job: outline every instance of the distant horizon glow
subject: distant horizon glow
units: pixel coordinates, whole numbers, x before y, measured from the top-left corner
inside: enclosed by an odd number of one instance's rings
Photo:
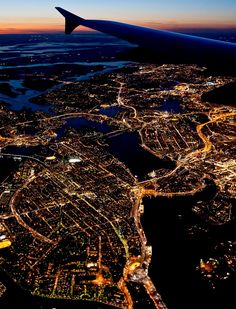
[[[105,0],[88,0],[86,3],[75,0],[70,0],[66,1],[60,0],[44,0],[34,3],[30,0],[18,1],[12,0],[1,4],[0,21],[0,34],[17,33],[33,33],[60,32],[64,32],[64,19],[53,7],[60,6],[68,10],[85,18],[92,19],[105,19],[112,20],[139,25],[147,27],[171,30],[186,29],[236,29],[236,20],[235,16],[236,8],[236,0],[210,0],[206,1],[202,0],[198,0],[197,3],[192,3],[186,0],[167,0],[147,0],[143,1],[139,0],[120,0],[116,2]],[[77,31],[89,29],[80,26]]]
[[[26,34],[49,33],[60,32],[64,33],[65,26],[63,18],[61,18],[61,22],[56,19],[50,18],[45,18],[43,23],[41,19],[33,21],[29,20],[14,22],[15,21],[7,22],[0,22],[0,34]],[[236,24],[227,23],[223,24],[207,23],[181,23],[172,21],[171,23],[166,22],[145,21],[141,21],[137,22],[134,20],[120,20],[123,22],[156,29],[163,29],[175,31],[181,30],[185,29],[185,30],[217,29],[222,30],[227,29],[232,30],[230,29],[236,30]],[[94,31],[94,30],[81,26],[75,30],[75,32],[86,31]]]

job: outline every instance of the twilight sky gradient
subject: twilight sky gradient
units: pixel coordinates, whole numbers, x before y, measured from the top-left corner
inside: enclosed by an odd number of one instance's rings
[[[197,0],[193,1],[189,0],[85,0],[15,0],[2,0],[0,14],[0,33],[8,33],[37,32],[59,30],[63,31],[63,20],[54,8],[56,6],[60,6],[86,18],[93,19],[110,19],[153,27],[172,29],[184,27],[195,28],[207,27],[214,28],[236,27],[236,0]]]

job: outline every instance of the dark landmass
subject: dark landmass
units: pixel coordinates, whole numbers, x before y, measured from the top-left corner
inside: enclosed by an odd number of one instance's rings
[[[31,99],[30,101],[39,104],[52,104],[55,108],[68,111],[77,108],[81,110],[87,110],[95,107],[101,104],[113,104],[116,100],[116,82],[111,82],[111,85],[105,89],[104,85],[107,81],[107,75],[101,75],[92,78],[93,84],[91,84],[86,81],[82,81],[78,83],[73,83],[66,85],[55,91],[53,90],[47,93],[37,97]]]
[[[26,76],[30,76],[34,78],[38,77],[39,78],[45,78],[60,79],[73,77],[83,75],[90,72],[94,72],[99,71],[103,69],[103,65],[90,66],[90,65],[62,64],[56,64],[58,65],[41,66],[41,65],[33,67],[14,68],[2,69],[0,72],[0,80],[7,80],[12,79],[16,80],[25,78]]]
[[[201,96],[203,102],[208,102],[216,104],[228,105],[232,106],[236,106],[236,82],[232,82],[217,88],[203,94],[202,97]]]
[[[5,102],[1,100],[0,101],[0,108],[2,109],[6,107],[10,107],[8,106],[10,105]]]
[[[125,47],[117,47],[117,45],[107,47],[103,46],[99,47],[99,52],[94,52],[94,48],[88,45],[81,48],[77,48],[76,46],[72,46],[73,50],[64,50],[64,48],[57,47],[53,52],[44,52],[45,47],[43,48],[39,48],[40,54],[39,53],[35,55],[30,55],[30,51],[26,51],[29,53],[29,56],[25,55],[18,58],[17,63],[18,66],[22,66],[30,64],[35,64],[33,65],[44,63],[46,61],[49,63],[60,63],[58,62],[65,63],[82,62],[87,63],[91,62],[108,61],[112,61],[116,60],[111,56],[116,52],[122,51]],[[14,54],[8,59],[4,60],[4,64],[7,66],[13,66],[16,64],[16,60],[14,57],[18,55]],[[70,49],[70,46],[66,47]],[[31,50],[34,51],[34,49]],[[1,60],[1,54],[0,57]]]
[[[13,98],[18,96],[18,94],[17,93],[13,91],[13,87],[10,87],[12,86],[8,83],[0,83],[0,93],[8,96]]]
[[[20,53],[21,52],[15,52],[11,51],[9,52],[1,52],[0,55],[0,59],[12,58],[16,59],[15,58],[19,57]]]
[[[35,90],[44,91],[48,89],[53,87],[54,86],[60,84],[57,81],[48,79],[32,78],[26,78],[22,84],[22,86]]]

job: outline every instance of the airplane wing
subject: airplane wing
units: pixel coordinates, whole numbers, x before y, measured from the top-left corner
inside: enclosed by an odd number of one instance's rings
[[[70,34],[80,25],[111,35],[137,45],[142,49],[139,49],[161,63],[194,63],[204,65],[215,65],[223,67],[228,66],[236,68],[236,44],[228,42],[189,35],[173,32],[142,27],[118,22],[103,20],[92,20],[84,19],[59,7],[55,8],[65,17],[66,23],[65,33]]]

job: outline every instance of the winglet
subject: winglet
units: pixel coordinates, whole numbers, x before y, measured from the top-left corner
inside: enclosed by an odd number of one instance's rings
[[[59,7],[55,7],[65,18],[65,33],[67,34],[71,34],[77,27],[83,23],[84,19],[63,9]]]

